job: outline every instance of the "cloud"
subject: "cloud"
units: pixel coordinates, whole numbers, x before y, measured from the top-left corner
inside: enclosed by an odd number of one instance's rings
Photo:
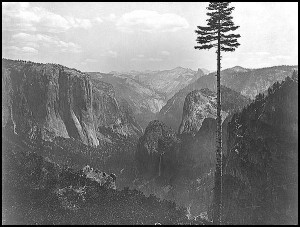
[[[85,62],[94,63],[99,61],[96,59],[86,59]]]
[[[96,22],[101,23],[104,21],[99,17],[96,17],[95,20]]]
[[[154,62],[159,62],[163,60],[164,59],[158,58],[150,58],[147,60]]]
[[[168,56],[170,55],[170,52],[166,51],[161,51],[161,55]]]
[[[159,62],[164,60],[160,58],[154,58],[152,57],[148,58],[144,58],[144,54],[143,56],[137,55],[139,56],[130,59],[130,61],[144,61],[148,62],[146,61],[155,62]]]
[[[34,48],[25,46],[26,47],[19,48],[21,47],[13,46],[6,46],[8,47],[4,47],[4,52],[6,52],[18,54],[20,55],[25,54],[37,54],[38,52],[38,50]]]
[[[42,34],[30,34],[21,32],[16,34],[12,36],[13,41],[19,45],[22,46],[32,46],[32,44],[34,44],[36,48],[45,49],[49,51],[56,52],[64,52],[79,53],[82,51],[80,46],[79,45],[72,42],[65,42],[57,38]]]
[[[38,50],[34,49],[36,48],[28,47],[22,47],[22,49],[20,49],[24,52],[33,53],[35,54],[38,53]]]
[[[132,32],[137,30],[150,33],[159,31],[164,32],[173,32],[190,27],[186,19],[178,15],[169,13],[165,14],[161,14],[155,11],[145,10],[135,10],[125,14],[121,16],[121,18],[117,21],[116,26],[118,30],[125,32]]]
[[[116,19],[116,15],[112,13],[107,16],[103,18],[106,20],[111,21],[115,21]]]
[[[115,58],[119,55],[118,54],[116,51],[110,50],[106,50],[105,52],[100,55],[100,56],[104,57],[108,57]]]
[[[29,3],[7,3],[2,3],[2,8],[3,30],[14,31],[29,31],[50,32],[55,33],[64,32],[72,28],[82,28],[87,29],[93,26],[89,19],[83,19],[71,17],[70,16],[66,17],[53,13],[41,7],[31,7]]]
[[[116,58],[118,55],[119,54],[115,51],[109,50],[108,52],[108,56],[114,58]]]
[[[195,59],[185,59],[182,61],[187,62],[195,62]]]
[[[270,59],[275,60],[284,60],[291,59],[291,57],[290,56],[282,55],[274,55],[276,56],[271,56]]]
[[[251,55],[255,55],[262,56],[268,55],[271,53],[264,51],[258,51],[254,52],[245,52],[241,54]]]
[[[268,52],[255,52],[256,55],[261,55],[262,56],[271,54]]]

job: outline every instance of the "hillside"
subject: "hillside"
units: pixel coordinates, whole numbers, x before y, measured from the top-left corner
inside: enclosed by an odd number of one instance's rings
[[[202,224],[207,222],[198,218],[198,220],[189,220],[184,209],[177,207],[174,202],[164,201],[160,201],[152,195],[147,197],[137,190],[130,190],[126,188],[123,190],[114,190],[111,184],[110,175],[106,175],[104,183],[99,183],[94,180],[89,178],[84,169],[79,171],[68,167],[58,165],[42,157],[31,151],[32,147],[18,146],[19,139],[10,137],[2,137],[3,178],[2,181],[4,190],[2,207],[3,211],[2,216],[2,224],[26,224],[30,225],[35,224],[49,224],[53,225],[64,224],[94,224],[98,225],[109,224],[153,224],[157,223],[164,224]],[[100,171],[101,175],[106,173]]]
[[[235,224],[294,224],[298,223],[298,210],[297,206],[298,188],[298,94],[298,80],[287,77],[282,83],[276,82],[273,86],[269,88],[266,97],[262,94],[256,97],[255,101],[245,108],[241,112],[234,115],[228,125],[228,144],[226,161],[224,168],[224,222]]]

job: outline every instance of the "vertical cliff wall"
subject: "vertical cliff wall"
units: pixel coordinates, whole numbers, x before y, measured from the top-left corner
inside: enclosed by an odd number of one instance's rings
[[[94,146],[100,145],[97,134],[99,134],[99,127],[105,127],[118,128],[117,134],[121,132],[126,135],[136,135],[142,131],[138,124],[134,126],[135,121],[133,117],[129,120],[128,116],[125,112],[123,103],[121,106],[115,99],[113,89],[111,85],[100,81],[92,81],[89,76],[77,70],[54,64],[40,64],[31,62],[17,61],[2,59],[2,126],[10,125],[15,128],[15,132],[22,135],[32,137],[41,129],[43,139],[50,139],[56,136],[69,137],[79,140],[86,144]]]

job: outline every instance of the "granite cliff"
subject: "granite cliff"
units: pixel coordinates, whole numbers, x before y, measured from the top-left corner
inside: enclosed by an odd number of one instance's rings
[[[86,144],[94,146],[99,146],[99,141],[103,136],[99,129],[100,127],[110,128],[116,132],[125,135],[137,135],[143,131],[135,121],[132,115],[129,119],[130,111],[125,103],[117,103],[112,85],[101,81],[93,80],[87,75],[77,70],[54,64],[43,64],[30,62],[2,59],[2,89],[3,93],[2,102],[2,127],[8,124],[12,125],[15,133],[29,137],[33,137],[40,129],[44,140],[50,140],[58,136],[79,140]]]
[[[199,105],[198,109],[203,112],[205,116],[216,118],[216,93],[208,89],[206,85],[199,82],[199,80],[194,83],[189,85],[175,94],[167,103],[161,110],[157,115],[158,120],[162,121],[176,130],[180,127],[181,132],[180,133],[184,130],[181,126],[183,120],[185,124],[185,118],[189,115],[187,110],[188,109],[184,110],[184,105],[187,98],[188,99],[195,100],[197,102],[186,102],[189,107],[196,106],[195,104],[198,102]],[[232,113],[241,109],[250,102],[250,100],[237,92],[224,86],[221,86],[221,95],[222,97],[221,102],[222,106],[221,106],[224,116]],[[200,106],[201,104],[206,110],[202,109]],[[200,91],[192,93],[195,90],[200,90]],[[194,96],[200,97],[196,99]],[[208,115],[206,114],[211,113]],[[199,127],[196,128],[199,129]]]

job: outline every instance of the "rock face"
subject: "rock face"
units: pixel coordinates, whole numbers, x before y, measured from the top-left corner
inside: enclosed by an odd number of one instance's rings
[[[89,75],[95,80],[100,80],[112,84],[114,88],[115,92],[116,99],[120,102],[126,101],[132,110],[133,114],[137,120],[141,127],[145,129],[149,122],[155,119],[155,115],[162,107],[165,103],[166,96],[162,94],[149,87],[144,85],[135,79],[130,77],[129,75],[120,74],[120,75],[109,74],[90,72]]]
[[[193,119],[188,110],[192,113],[196,114],[195,110],[200,107],[199,111],[203,111],[202,116],[206,116],[216,118],[216,93],[211,91],[207,89],[205,84],[197,83],[193,83],[181,90],[173,96],[161,110],[157,115],[157,118],[173,128],[176,131],[180,126],[179,130],[181,134],[184,130],[180,125],[183,120],[185,122],[184,118],[188,118]],[[236,111],[242,108],[249,103],[250,100],[236,92],[224,86],[221,86],[221,106],[225,119],[225,115]],[[192,110],[190,109],[193,105],[196,109]],[[198,123],[200,124],[196,129],[198,130],[201,125],[201,122]],[[198,92],[190,93],[197,89]],[[185,107],[185,104],[187,108],[185,112]],[[195,120],[199,118],[194,118]],[[200,105],[197,107],[195,106]]]
[[[234,115],[228,126],[228,133],[227,154],[224,169],[224,195],[223,199],[224,203],[224,223],[241,224],[296,224],[298,221],[298,205],[297,201],[298,189],[298,88],[298,82],[289,78],[287,78],[283,83],[275,83],[272,87],[268,89],[268,94],[265,98],[262,94],[252,103],[240,113]]]
[[[161,177],[170,179],[176,172],[176,168],[178,161],[178,145],[180,141],[177,137],[175,132],[171,128],[167,126],[163,123],[156,120],[150,122],[146,129],[144,134],[139,140],[135,157],[137,164],[138,169],[140,174],[149,179],[156,177]]]
[[[216,108],[217,110],[215,99],[216,101],[216,97],[214,93],[207,89],[203,89],[201,90],[195,90],[189,93],[186,97],[183,108],[183,112],[181,124],[179,128],[179,134],[188,133],[194,133],[198,132],[201,126],[204,119],[207,118],[216,118]],[[226,117],[226,113],[222,110],[222,117],[225,118]]]
[[[2,66],[3,99],[2,111],[3,115],[2,120],[2,127],[8,123],[13,125],[16,133],[31,137],[41,129],[43,138],[48,139],[58,136],[67,138],[70,137],[81,141],[86,144],[97,146],[99,143],[97,136],[99,126],[123,125],[120,127],[130,128],[125,132],[132,131],[137,131],[141,130],[125,121],[126,115],[118,103],[115,99],[113,89],[111,85],[103,82],[92,83],[89,76],[77,70],[68,68],[60,65],[48,64],[40,64],[31,62],[17,61],[2,59]]]

